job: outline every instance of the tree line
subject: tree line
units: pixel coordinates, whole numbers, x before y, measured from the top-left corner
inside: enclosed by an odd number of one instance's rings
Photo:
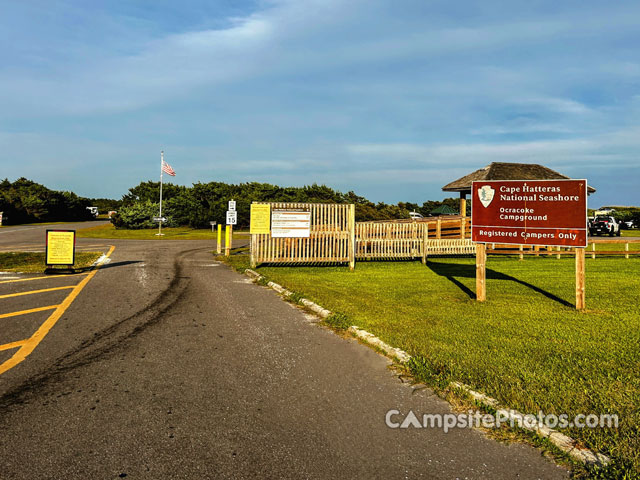
[[[440,201],[427,201],[422,204],[408,203],[388,204],[381,202],[375,203],[351,191],[343,193],[326,186],[317,184],[301,187],[282,187],[265,183],[254,182],[237,184],[229,184],[220,182],[196,183],[189,187],[167,183],[163,184],[163,217],[167,218],[166,226],[188,226],[194,228],[208,228],[210,220],[225,224],[228,201],[232,199],[237,201],[238,227],[248,227],[250,206],[253,201],[271,202],[328,203],[353,203],[356,207],[356,220],[361,221],[409,218],[409,212],[415,211],[427,217],[438,206],[447,205],[458,211],[458,199],[450,198]],[[153,220],[159,213],[159,182],[148,181],[131,188],[120,200],[104,198],[91,198],[81,197],[72,192],[52,190],[27,178],[20,178],[13,182],[6,179],[0,182],[0,212],[3,212],[4,224],[89,220],[94,217],[86,207],[95,206],[103,214],[113,210],[118,211],[112,218],[112,223],[118,228],[152,228],[158,225]]]
[[[86,207],[91,205],[91,200],[80,197],[72,192],[51,190],[42,185],[25,178],[20,178],[13,182],[6,179],[0,182],[0,212],[3,212],[3,224],[15,224],[39,222],[74,221],[90,220],[94,217]]]
[[[250,215],[250,206],[252,202],[355,203],[356,221],[364,221],[409,218],[409,211],[415,211],[427,217],[437,206],[446,205],[458,210],[458,200],[451,198],[440,201],[427,201],[421,205],[410,203],[387,204],[382,202],[375,203],[351,191],[343,193],[326,186],[317,184],[301,187],[282,187],[265,183],[254,182],[237,184],[230,184],[219,182],[195,183],[190,187],[175,185],[169,183],[163,184],[163,217],[167,218],[166,226],[186,225],[195,228],[208,228],[211,221],[224,224],[229,200],[236,200],[238,215],[238,227],[243,228],[248,227]],[[151,218],[158,215],[159,182],[148,181],[130,189],[122,199],[122,205],[117,214],[112,217],[112,223],[118,228],[152,228],[155,224]]]

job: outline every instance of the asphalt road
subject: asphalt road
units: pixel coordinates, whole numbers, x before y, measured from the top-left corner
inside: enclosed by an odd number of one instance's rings
[[[135,479],[184,478],[564,478],[568,474],[530,446],[497,443],[475,430],[391,429],[385,425],[385,412],[450,413],[449,405],[427,389],[415,389],[398,378],[385,358],[355,341],[344,339],[314,323],[313,319],[283,301],[272,291],[257,285],[213,260],[214,243],[205,241],[136,241],[80,239],[78,245],[115,245],[111,262],[99,269],[29,356],[0,376],[0,479],[71,478],[131,478]],[[51,310],[4,318],[1,314],[63,301],[71,290],[57,290],[0,299],[0,345],[21,339],[47,319]],[[22,282],[0,283],[0,295],[79,284],[81,277],[58,277]],[[12,233],[0,231],[0,248],[42,243],[44,228],[25,227]],[[0,363],[11,357],[15,349],[0,351]]]

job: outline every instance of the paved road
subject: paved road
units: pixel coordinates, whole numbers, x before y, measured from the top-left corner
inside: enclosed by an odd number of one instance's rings
[[[77,229],[103,225],[110,222],[101,220],[97,221],[62,224],[7,226],[0,228],[0,252],[13,251],[44,251],[45,247],[45,242],[46,230],[51,229]],[[100,247],[104,247],[109,244],[109,240],[99,239],[77,239],[77,251],[88,251],[93,250],[98,251]]]
[[[390,429],[384,424],[385,413],[392,408],[405,413],[449,413],[449,405],[427,390],[415,390],[397,378],[386,359],[357,342],[344,339],[315,324],[309,317],[280,299],[272,291],[248,282],[246,278],[213,261],[210,241],[104,241],[115,246],[111,262],[97,272],[34,351],[21,363],[0,376],[0,479],[69,478],[196,478],[563,478],[568,474],[528,446],[499,444],[472,430],[456,430],[446,434],[437,429]],[[0,313],[42,302],[40,295],[59,296],[45,300],[53,303],[68,294],[67,290],[42,293],[0,300]],[[25,289],[51,288],[52,279],[0,284],[0,295]],[[47,318],[48,311],[2,319],[33,326]],[[16,234],[21,242],[40,241],[38,230]],[[0,344],[8,341],[3,332],[17,332],[20,325],[0,330]],[[70,277],[56,280],[78,283]],[[7,242],[0,233],[0,246]]]

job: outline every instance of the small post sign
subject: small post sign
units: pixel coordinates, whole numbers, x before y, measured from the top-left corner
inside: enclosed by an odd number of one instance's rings
[[[46,230],[46,266],[57,265],[63,265],[72,266],[75,262],[75,230]]]
[[[233,210],[235,211],[227,211],[226,214],[226,224],[229,225],[236,225],[237,221],[237,211]]]
[[[283,209],[273,208],[271,215],[271,234],[272,238],[310,238],[311,214],[309,207],[302,208]]]
[[[477,301],[483,301],[486,297],[486,243],[544,246],[574,247],[576,252],[576,309],[585,309],[585,286],[584,251],[588,243],[587,208],[587,180],[559,179],[551,180],[476,181],[472,182],[472,240],[479,244],[476,257],[477,289]]]
[[[228,210],[231,211],[236,211],[236,201],[234,200],[230,200],[228,203]]]
[[[269,234],[271,231],[271,206],[268,204],[251,204],[250,217],[250,234]]]

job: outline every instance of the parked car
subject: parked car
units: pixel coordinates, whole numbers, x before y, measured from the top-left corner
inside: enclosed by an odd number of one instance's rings
[[[628,230],[629,229],[637,228],[637,226],[633,220],[631,220],[629,221],[623,222],[624,228],[625,226]]]
[[[621,236],[620,225],[613,216],[596,216],[589,229],[589,233],[593,236],[598,235]]]
[[[93,206],[89,206],[85,208],[89,211],[94,218],[97,218],[98,214],[99,214],[98,209],[98,207]]]
[[[410,218],[413,220],[417,219],[421,219],[424,218],[423,215],[417,212],[413,211],[414,212],[410,212]]]

